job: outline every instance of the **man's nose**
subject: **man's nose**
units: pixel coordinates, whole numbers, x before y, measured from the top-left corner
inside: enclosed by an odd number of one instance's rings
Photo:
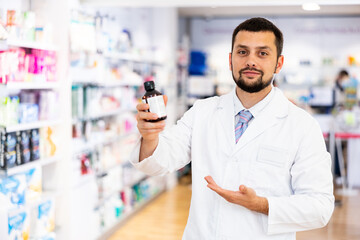
[[[249,55],[246,62],[247,67],[253,68],[256,67],[256,63],[254,57],[255,56]]]

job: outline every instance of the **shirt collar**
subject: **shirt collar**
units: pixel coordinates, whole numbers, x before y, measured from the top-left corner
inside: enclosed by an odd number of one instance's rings
[[[233,92],[234,111],[234,116],[236,116],[240,111],[244,110],[249,110],[253,116],[254,118],[260,114],[261,112],[265,107],[272,99],[274,95],[274,88],[273,86],[271,90],[269,93],[266,97],[249,109],[245,109],[240,100],[239,99],[236,94],[236,87]]]

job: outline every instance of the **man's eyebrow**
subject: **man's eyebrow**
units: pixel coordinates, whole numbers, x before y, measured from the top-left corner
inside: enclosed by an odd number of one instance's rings
[[[257,49],[262,49],[260,50],[264,49],[272,51],[272,49],[270,47],[266,46],[259,46],[261,47],[257,47]]]
[[[234,47],[236,48],[250,48],[248,46],[239,44]]]
[[[266,46],[262,46],[256,47],[256,49],[265,50],[273,51],[272,50],[269,46],[264,45]],[[249,47],[245,45],[239,44],[235,46],[235,49],[241,48],[248,49]]]

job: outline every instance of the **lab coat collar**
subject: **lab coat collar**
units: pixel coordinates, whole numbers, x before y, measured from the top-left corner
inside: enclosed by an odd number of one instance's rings
[[[269,104],[261,112],[253,121],[239,140],[237,144],[235,144],[234,119],[233,115],[234,111],[233,97],[231,92],[221,97],[217,108],[218,116],[221,123],[224,129],[224,133],[227,140],[224,146],[228,150],[233,154],[234,154],[269,128],[279,123],[281,119],[287,116],[289,111],[288,107],[289,102],[283,94],[280,89],[274,87],[275,94],[273,98]]]

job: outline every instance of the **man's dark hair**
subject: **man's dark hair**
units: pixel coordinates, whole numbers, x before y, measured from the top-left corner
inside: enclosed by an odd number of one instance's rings
[[[257,17],[256,18],[252,18],[247,20],[243,22],[234,29],[232,37],[232,44],[231,53],[233,50],[236,34],[240,31],[261,32],[268,31],[274,33],[275,37],[275,43],[277,50],[277,58],[281,55],[283,47],[283,35],[281,31],[271,22],[265,18]]]

